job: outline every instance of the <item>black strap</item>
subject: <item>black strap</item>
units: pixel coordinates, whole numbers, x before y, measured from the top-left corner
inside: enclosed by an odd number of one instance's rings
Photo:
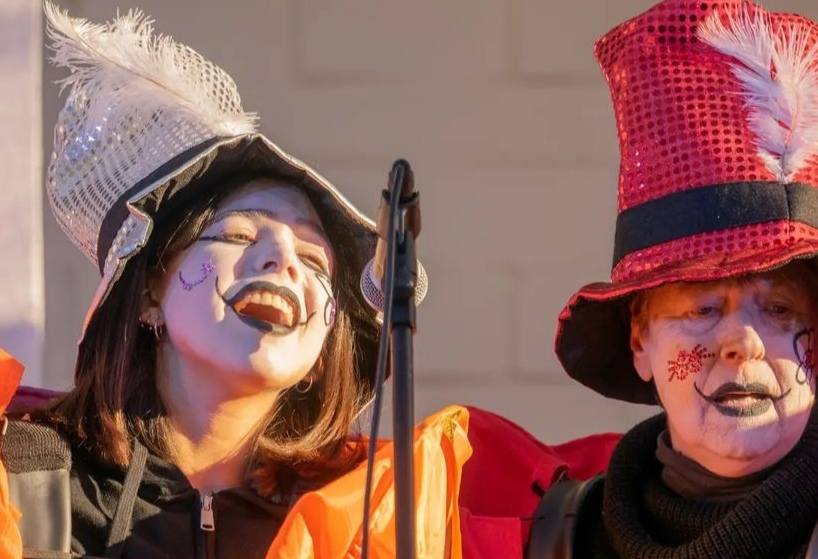
[[[531,528],[526,554],[526,559],[572,559],[578,517],[584,501],[592,491],[600,487],[604,478],[600,475],[584,482],[563,477],[545,493],[537,508]]]
[[[620,213],[617,219],[613,264],[617,264],[627,254],[662,243],[699,234],[772,221],[787,220],[803,223],[818,228],[818,187],[798,183],[786,184],[759,181],[722,184],[697,188],[674,193],[630,208]]]
[[[127,471],[107,541],[104,557],[109,558],[121,557],[124,546],[124,542],[130,534],[133,512],[139,487],[141,483],[148,455],[148,451],[138,440],[134,439],[134,447],[130,465]]]

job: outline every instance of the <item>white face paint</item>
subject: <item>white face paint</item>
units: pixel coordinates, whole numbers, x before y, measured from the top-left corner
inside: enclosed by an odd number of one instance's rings
[[[284,186],[270,179],[259,179],[249,183],[225,200],[218,208],[214,217],[194,243],[172,261],[163,280],[160,304],[165,317],[168,339],[162,349],[178,369],[219,377],[226,390],[285,389],[302,380],[316,363],[332,324],[335,303],[331,281],[334,265],[333,252],[317,213],[304,193],[294,187]]]
[[[728,281],[699,284],[678,283],[658,288],[646,296],[647,327],[640,333],[638,321],[632,322],[632,344],[635,367],[644,380],[653,380],[667,416],[673,447],[714,473],[729,477],[746,475],[772,465],[789,453],[802,434],[814,401],[815,381],[812,374],[812,309],[805,289],[793,283],[776,280],[774,275],[757,276],[745,281]]]

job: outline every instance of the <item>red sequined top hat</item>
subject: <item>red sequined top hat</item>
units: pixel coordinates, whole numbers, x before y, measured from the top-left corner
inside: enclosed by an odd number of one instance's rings
[[[595,53],[610,86],[620,143],[621,165],[612,282],[587,285],[571,298],[559,318],[555,352],[570,376],[608,397],[643,403],[655,403],[654,388],[637,377],[629,344],[629,294],[670,282],[715,280],[771,269],[818,253],[818,24],[798,15],[771,13],[747,0],[667,0],[615,28],[597,42]]]

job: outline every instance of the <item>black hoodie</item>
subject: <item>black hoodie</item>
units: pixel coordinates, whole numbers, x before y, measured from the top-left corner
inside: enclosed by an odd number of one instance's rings
[[[2,459],[10,475],[34,471],[68,469],[71,516],[71,552],[76,556],[96,557],[199,559],[208,558],[264,558],[294,498],[264,499],[248,487],[230,488],[205,497],[192,487],[182,472],[174,465],[149,453],[137,443],[131,463],[126,469],[100,461],[85,449],[69,443],[53,429],[23,421],[11,421],[2,443]],[[26,518],[26,510],[22,510],[24,548],[30,532],[37,530],[38,519]]]

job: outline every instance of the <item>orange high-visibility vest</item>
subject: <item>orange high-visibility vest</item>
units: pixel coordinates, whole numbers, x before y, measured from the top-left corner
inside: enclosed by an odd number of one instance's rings
[[[22,540],[17,524],[20,514],[10,501],[9,496],[8,480],[4,466],[0,462],[0,559],[19,559],[22,555]],[[0,414],[4,413],[21,380],[23,370],[23,366],[0,348]]]
[[[421,559],[462,559],[458,503],[462,468],[472,452],[467,436],[469,412],[465,407],[451,406],[427,418],[415,428],[414,459],[416,526],[416,558]],[[362,463],[354,470],[316,491],[303,495],[290,511],[267,554],[267,559],[351,559],[361,557],[363,491],[366,475],[366,464]],[[391,442],[382,442],[377,452],[374,469],[370,529],[370,558],[375,559],[395,558],[395,512],[393,446]]]

